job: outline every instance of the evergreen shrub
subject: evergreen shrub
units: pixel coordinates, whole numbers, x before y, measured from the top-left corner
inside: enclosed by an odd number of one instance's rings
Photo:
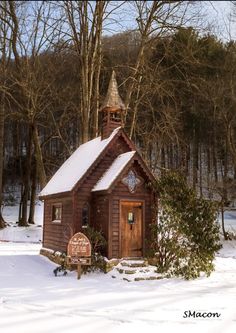
[[[189,187],[184,177],[176,172],[168,171],[163,174],[157,181],[156,186],[156,193],[159,198],[154,207],[155,216],[158,216],[158,221],[150,226],[151,230],[151,239],[149,242],[149,256],[158,259],[157,270],[169,276],[181,276],[187,279],[193,279],[199,277],[202,272],[209,276],[214,269],[213,261],[216,253],[221,247],[219,225],[217,222],[217,207],[215,203],[198,196],[194,190]]]

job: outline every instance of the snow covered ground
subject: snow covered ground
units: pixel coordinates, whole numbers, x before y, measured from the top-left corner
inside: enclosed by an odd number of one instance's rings
[[[235,210],[233,211],[227,211],[224,213],[225,225],[225,226],[228,231],[232,231],[236,233],[236,212]],[[221,224],[221,214],[219,217],[219,221]]]
[[[8,206],[4,207],[3,211],[3,215],[6,222],[7,222],[8,226],[2,230],[0,230],[0,241],[26,242],[35,243],[41,243],[42,239],[42,235],[43,213],[43,202],[38,202],[35,208],[35,224],[28,227],[18,227],[16,223],[18,219],[18,206]]]
[[[107,332],[118,333],[165,332],[218,333],[236,333],[236,241],[229,241],[224,243],[224,248],[220,251],[215,260],[215,270],[209,278],[204,277],[191,281],[176,278],[151,281],[128,282],[118,279],[112,279],[112,273],[92,273],[82,276],[81,280],[76,280],[76,272],[71,272],[66,276],[54,277],[53,270],[57,266],[38,254],[42,244],[31,243],[37,240],[36,233],[43,228],[35,227],[23,228],[21,232],[13,232],[20,228],[11,226],[0,232],[0,332],[9,333],[38,333]],[[203,318],[195,317],[186,318],[185,311],[194,311],[198,313],[218,313],[220,317]],[[30,229],[34,230],[34,236],[26,237]],[[3,237],[8,237],[8,241],[12,238],[16,242],[8,242]],[[235,223],[234,218],[231,223]]]
[[[208,278],[203,277],[193,281],[185,281],[181,279],[166,279],[154,281],[127,282],[111,278],[111,274],[94,273],[82,276],[81,280],[77,280],[74,271],[66,276],[54,277],[53,272],[55,265],[45,258],[38,255],[40,244],[28,244],[0,243],[0,319],[0,331],[6,333],[47,333],[55,332],[59,333],[86,332],[138,332],[187,332],[232,333],[236,331],[236,243],[230,242],[235,259],[231,257],[223,258],[219,255],[216,259],[216,271]],[[184,318],[184,313],[189,310],[203,313],[218,312],[220,318]]]

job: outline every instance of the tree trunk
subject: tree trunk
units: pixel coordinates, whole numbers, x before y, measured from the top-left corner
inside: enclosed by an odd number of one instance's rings
[[[196,132],[194,129],[193,144],[193,188],[196,188],[196,184],[198,183],[198,168],[199,162],[198,164],[199,152],[198,142]]]
[[[222,229],[223,235],[225,240],[228,240],[229,238],[227,233],[225,229],[224,218],[224,204],[222,201],[221,206],[221,219]]]
[[[199,151],[199,179],[200,193],[201,198],[203,195],[202,176],[202,146],[200,142]]]
[[[101,67],[102,55],[100,49],[99,50],[98,58],[99,57],[98,65],[97,69],[95,73],[95,105],[93,125],[93,137],[97,137],[99,133],[99,121],[98,123],[99,109],[100,91],[100,77]]]
[[[35,150],[35,154],[37,169],[38,171],[39,181],[41,189],[46,186],[46,182],[47,183],[45,170],[43,160],[42,150],[41,149],[39,137],[37,128],[35,124],[33,124],[33,141]]]
[[[217,150],[216,148],[217,144],[216,135],[216,131],[214,127],[213,128],[213,139],[212,156],[213,161],[214,175],[215,181],[217,184],[218,180],[218,175],[217,158]],[[215,114],[214,117],[214,121],[216,121],[215,118]]]
[[[2,211],[3,195],[3,176],[4,158],[4,105],[3,100],[1,100],[0,111],[0,229],[5,227],[5,222],[2,215]]]
[[[37,177],[36,162],[35,165],[34,171],[32,175],[32,180],[31,193],[30,204],[30,208],[28,222],[30,224],[34,224],[35,205],[36,194],[37,182]]]
[[[23,172],[23,179],[24,187],[22,199],[22,214],[21,219],[19,222],[19,226],[28,226],[27,219],[28,205],[28,201],[30,189],[30,179],[31,173],[32,153],[32,143],[33,145],[32,138],[32,128],[33,127],[29,126],[28,133],[28,142],[26,160],[24,164],[24,168],[25,174]]]
[[[228,125],[227,134],[227,141],[229,150],[231,154],[234,166],[235,168],[236,166],[236,153],[235,140],[236,142],[235,138],[234,131],[235,130],[231,123]]]
[[[208,142],[207,149],[207,184],[208,194],[208,198],[211,199],[210,183],[211,177],[210,177],[212,169],[211,171],[211,160],[210,147]]]
[[[142,76],[140,76],[138,82],[137,92],[136,94],[135,103],[133,109],[133,113],[131,122],[131,126],[129,136],[131,140],[133,136],[133,133],[134,135],[137,119],[138,107],[139,103],[140,93],[141,84]]]
[[[21,183],[21,198],[19,206],[18,217],[18,224],[21,219],[22,215],[22,202],[23,190],[23,186]]]
[[[165,147],[163,144],[163,147],[161,149],[161,166],[162,168],[166,168],[166,164],[165,151]]]

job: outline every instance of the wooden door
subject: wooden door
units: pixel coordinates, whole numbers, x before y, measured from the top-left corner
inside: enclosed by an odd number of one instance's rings
[[[122,201],[121,204],[120,222],[121,230],[121,257],[141,257],[143,254],[143,231],[142,233],[143,225],[143,206],[142,202],[138,202]]]

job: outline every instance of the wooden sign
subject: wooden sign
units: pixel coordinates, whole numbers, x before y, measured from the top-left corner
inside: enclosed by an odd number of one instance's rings
[[[87,265],[91,265],[91,258],[84,258],[70,257],[66,257],[68,258],[67,263],[70,264],[74,264]]]
[[[70,240],[68,244],[67,253],[68,263],[73,264],[77,264],[77,278],[80,279],[82,270],[81,267],[83,265],[91,265],[91,244],[87,236],[80,232],[74,235]]]
[[[80,232],[78,233],[76,233],[70,240],[68,244],[67,252],[67,256],[71,257],[72,258],[91,257],[91,244],[87,236]]]

